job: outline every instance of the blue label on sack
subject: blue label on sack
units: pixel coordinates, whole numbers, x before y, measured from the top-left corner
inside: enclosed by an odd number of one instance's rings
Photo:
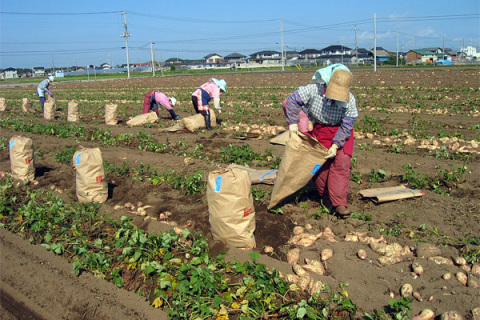
[[[10,142],[9,149],[11,149],[12,148],[15,142],[15,140],[13,140]]]
[[[222,178],[221,176],[220,176],[216,178],[216,181],[214,191],[216,192],[220,192],[220,190]]]
[[[321,165],[317,164],[316,164],[313,169],[311,173],[312,175],[313,173],[313,175],[317,173],[321,167]]]
[[[274,170],[276,169],[274,169],[270,171],[265,174],[260,178],[260,182],[263,182],[263,179],[267,176],[276,171]]]
[[[78,154],[76,158],[76,165],[79,165],[80,164],[80,160],[81,154]]]

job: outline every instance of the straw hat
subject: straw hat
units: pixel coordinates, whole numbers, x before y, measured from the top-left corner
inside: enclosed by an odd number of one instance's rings
[[[326,97],[333,100],[340,101],[348,103],[350,99],[350,95],[349,95],[352,78],[352,74],[345,70],[336,70],[332,76],[330,80],[325,93]]]

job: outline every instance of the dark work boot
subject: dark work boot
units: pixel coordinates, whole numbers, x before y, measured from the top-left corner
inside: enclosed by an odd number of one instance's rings
[[[205,117],[204,115],[205,119],[206,127],[209,131],[210,130],[212,129],[211,124],[211,120],[209,112]]]
[[[173,109],[168,111],[170,112],[170,113],[173,120],[181,120],[181,118],[177,115],[176,114],[174,110]]]

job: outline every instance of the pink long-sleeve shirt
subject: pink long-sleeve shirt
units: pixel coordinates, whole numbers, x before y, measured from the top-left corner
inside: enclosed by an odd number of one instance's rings
[[[220,98],[220,88],[213,82],[209,82],[201,85],[199,88],[204,90],[209,94],[212,99],[216,98]],[[193,95],[195,95],[197,91],[195,91]]]
[[[173,108],[171,104],[170,103],[169,97],[163,93],[158,91],[156,91],[154,95],[154,99],[155,99],[157,105],[162,106],[166,109],[168,110],[172,110]]]

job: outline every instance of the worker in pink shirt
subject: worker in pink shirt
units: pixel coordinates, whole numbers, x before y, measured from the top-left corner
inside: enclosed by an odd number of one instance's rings
[[[212,129],[211,125],[210,112],[210,108],[209,103],[211,99],[213,99],[215,108],[219,114],[221,113],[220,98],[220,92],[226,92],[226,87],[227,83],[224,79],[219,80],[215,78],[211,78],[208,82],[203,84],[193,92],[192,97],[192,102],[195,110],[197,114],[200,113],[204,116],[207,129]]]
[[[143,113],[147,113],[153,110],[157,115],[160,120],[159,109],[159,104],[167,110],[168,110],[173,120],[180,120],[181,118],[177,115],[173,109],[177,101],[175,97],[170,97],[163,93],[159,91],[153,90],[155,91],[150,91],[145,94],[144,100]]]

